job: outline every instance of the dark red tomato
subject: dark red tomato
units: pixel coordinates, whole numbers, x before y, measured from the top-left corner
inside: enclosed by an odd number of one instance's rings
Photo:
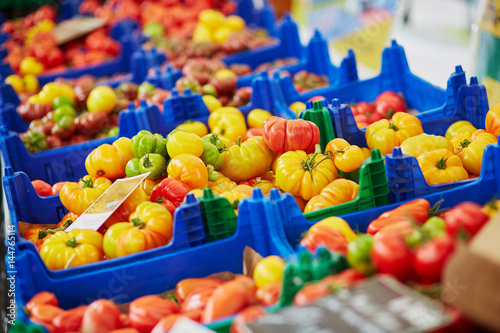
[[[371,259],[378,273],[391,275],[403,282],[407,280],[411,273],[412,269],[412,254],[404,239],[398,235],[391,233],[392,234],[387,234],[383,237],[376,239],[370,253]]]
[[[36,192],[39,196],[44,197],[53,195],[51,186],[45,182],[41,180],[35,180],[31,182]]]
[[[117,305],[109,300],[100,299],[91,303],[86,310],[84,314],[81,326],[81,332],[106,333],[121,327],[120,311]]]
[[[45,69],[51,69],[57,67],[65,63],[65,58],[63,52],[58,48],[51,48],[51,49],[46,52],[46,53],[40,60],[43,64]]]
[[[240,333],[244,332],[242,328],[242,324],[248,323],[254,321],[263,316],[267,313],[263,307],[259,306],[249,306],[238,314],[235,318],[230,327],[230,333]]]
[[[179,312],[179,309],[173,301],[165,299],[155,295],[149,295],[138,298],[130,303],[129,311],[129,315],[131,326],[139,331],[139,332],[144,333],[150,332],[161,319],[166,316],[171,314],[175,314]]]
[[[281,282],[277,282],[275,283],[269,283],[258,289],[256,293],[257,300],[261,305],[266,306],[270,306],[275,304],[278,302],[281,295],[282,284]]]
[[[446,212],[444,216],[446,224],[446,231],[450,236],[455,237],[460,232],[466,232],[470,236],[474,236],[489,220],[489,216],[483,211],[481,206],[472,202],[463,202]]]
[[[201,288],[201,287],[212,286],[216,287],[224,283],[224,281],[220,279],[211,277],[207,277],[205,278],[190,278],[181,280],[176,286],[175,291],[176,289],[176,298],[181,304],[185,300],[187,296],[195,290]]]
[[[293,300],[293,306],[302,306],[313,302],[330,294],[330,289],[327,283],[321,282],[316,282],[318,283],[313,283],[305,286],[296,294]]]
[[[406,112],[407,108],[405,103],[403,99],[397,94],[393,92],[389,91],[385,91],[378,96],[374,102],[375,112],[379,114],[382,118],[391,119],[394,113],[401,112]]]
[[[450,255],[454,252],[455,246],[454,240],[447,235],[432,239],[427,243],[417,248],[414,253],[413,262],[413,270],[423,282],[438,282],[441,280],[441,276],[444,264]]]
[[[107,113],[100,111],[94,112],[85,112],[78,116],[75,120],[76,127],[76,131],[84,136],[91,137],[101,132],[109,126],[110,122]]]
[[[45,304],[52,305],[56,307],[58,307],[58,301],[55,295],[52,293],[45,291],[37,293],[33,296],[27,304],[25,309],[29,312],[32,312],[31,311],[35,305],[41,304]]]
[[[79,331],[82,324],[84,314],[88,307],[87,305],[84,305],[68,310],[58,315],[53,319],[52,323],[58,332],[75,332]]]

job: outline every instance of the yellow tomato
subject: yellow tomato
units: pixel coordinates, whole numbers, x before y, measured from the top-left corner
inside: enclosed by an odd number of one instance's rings
[[[220,101],[215,97],[211,95],[203,95],[202,98],[210,113],[211,113],[220,108],[222,108],[222,105]]]
[[[420,155],[417,159],[425,179],[428,184],[433,185],[444,183],[454,182],[464,180],[470,178],[462,163],[460,157],[445,149],[439,149],[432,151]]]
[[[203,123],[199,121],[186,121],[186,122],[177,126],[176,129],[179,129],[189,133],[192,133],[197,135],[200,137],[202,137],[208,134],[208,130],[207,126]]]
[[[486,131],[496,136],[500,135],[500,104],[494,105],[496,106],[491,107],[486,116],[485,125],[486,123]]]
[[[261,288],[266,285],[272,283],[277,283],[283,281],[283,277],[285,268],[285,262],[278,256],[273,255],[262,259],[263,260],[259,261],[255,267],[253,277],[258,288]]]
[[[229,69],[219,69],[214,75],[214,77],[218,79],[231,78],[237,79],[237,75],[231,70]]]
[[[327,218],[322,220],[318,222],[311,227],[308,232],[314,232],[315,227],[325,225],[336,229],[342,233],[345,237],[348,242],[352,241],[357,238],[357,236],[346,221],[343,219],[339,217],[329,217]]]
[[[226,17],[224,21],[224,25],[234,31],[242,30],[246,25],[244,20],[240,17],[236,15],[231,15],[227,17]]]
[[[365,160],[363,152],[359,147],[355,145],[350,145],[345,139],[337,138],[330,141],[327,145],[325,149],[325,153],[331,153],[331,156],[334,160],[335,165],[340,171],[348,173],[358,169],[361,167]]]
[[[125,174],[125,168],[126,162],[114,146],[107,144],[103,144],[92,151],[87,157],[85,161],[85,166],[88,174],[94,178],[101,177],[105,177],[111,180],[115,180],[124,176]]]
[[[227,191],[220,194],[220,196],[226,198],[229,202],[232,205],[233,209],[238,209],[239,202],[244,199],[249,197],[252,196],[248,194],[243,192],[240,192],[232,190],[233,191]]]
[[[30,93],[34,93],[38,92],[39,88],[39,82],[36,76],[32,74],[26,74],[23,78],[25,90]]]
[[[152,190],[157,186],[159,182],[158,180],[154,180],[147,178],[139,185],[146,193],[147,195],[151,196]]]
[[[44,67],[42,63],[38,62],[35,57],[26,57],[21,61],[20,66],[20,73],[24,75],[27,74],[39,75],[44,71]]]
[[[453,138],[452,142],[456,149],[455,152],[460,158],[465,169],[468,172],[475,175],[479,175],[481,170],[484,151],[487,145],[493,144],[497,142],[497,138],[492,134],[483,130],[478,130],[470,134],[469,132],[460,134]]]
[[[10,84],[14,90],[17,94],[23,93],[25,90],[25,85],[23,79],[18,75],[10,75],[6,78],[5,79],[5,83]]]
[[[371,150],[369,148],[363,147],[361,149],[363,153],[364,159],[367,160],[370,156],[371,158]]]
[[[197,157],[201,156],[203,152],[204,146],[203,140],[199,136],[195,134],[182,131],[178,131],[169,135],[167,143],[167,150],[170,157],[174,157],[186,153],[191,154]]]
[[[116,94],[113,89],[107,86],[98,86],[91,90],[87,99],[87,107],[89,112],[103,111],[108,114],[112,112],[115,107],[117,103],[117,98]]]
[[[304,151],[289,151],[281,155],[276,162],[276,172],[275,172],[277,184],[281,189],[295,196],[299,196],[305,200],[309,200],[316,195],[320,193],[323,188],[338,177],[338,173],[333,161],[329,158],[317,153],[307,155]]]
[[[438,149],[445,149],[449,150],[453,152],[454,150],[452,143],[446,138],[441,136],[431,135],[424,133],[407,139],[400,146],[403,153],[412,156],[417,157],[424,153]]]
[[[214,195],[219,195],[224,192],[232,190],[233,188],[237,186],[237,184],[227,177],[223,176],[224,177],[219,177],[210,187]]]
[[[211,132],[219,135],[219,136],[227,138],[231,142],[235,142],[239,137],[243,138],[245,135],[247,130],[244,116],[238,109],[231,107],[224,107],[218,109],[210,114],[208,122]]]
[[[197,198],[203,197],[204,195],[204,191],[201,189],[193,189],[195,190],[191,190],[188,194],[192,194]],[[186,201],[186,197],[185,197],[183,201]]]
[[[199,22],[206,26],[207,27],[214,29],[224,24],[225,17],[222,13],[216,10],[212,9],[206,9],[202,11],[201,11],[198,17]]]
[[[272,116],[273,115],[269,112],[262,109],[254,109],[249,113],[247,117],[248,125],[251,128],[261,128],[264,121],[268,118]]]
[[[298,114],[304,110],[306,108],[306,104],[298,101],[299,102],[295,102],[290,105],[289,108],[297,114]]]
[[[208,186],[208,174],[207,167],[200,158],[190,154],[181,154],[171,159],[170,163],[168,164],[167,171],[168,175],[171,177],[177,178],[183,181],[191,190],[196,189],[202,189]]]
[[[379,120],[371,124],[367,127],[365,135],[368,147],[372,150],[378,148],[383,155],[392,153],[393,148],[401,145],[406,139],[423,133],[422,126],[420,120],[416,117],[403,112],[398,112],[393,115],[391,122],[386,119]]]
[[[259,136],[249,138],[244,143],[239,142],[235,145],[231,146],[225,154],[223,164],[219,171],[227,177],[234,181],[239,182],[261,175],[270,169],[273,160],[274,154],[265,143],[263,138]]]
[[[213,35],[210,29],[206,26],[204,24],[198,23],[195,28],[193,32],[193,41],[197,43],[207,42],[211,42],[213,38]]]
[[[448,140],[450,140],[454,137],[461,133],[465,133],[469,132],[471,133],[475,131],[476,129],[470,122],[466,121],[458,121],[450,125],[450,126],[447,130],[445,136]]]
[[[305,213],[314,211],[348,202],[355,200],[358,196],[359,190],[359,185],[351,180],[345,179],[336,179],[329,184],[320,191],[320,193],[309,200],[304,211]]]
[[[80,215],[98,199],[111,185],[111,181],[105,177],[93,178],[90,175],[85,176],[77,182],[67,182],[62,188],[59,194],[61,202],[66,209],[71,212]]]
[[[51,82],[44,85],[42,89],[38,95],[41,100],[45,103],[52,104],[52,101],[57,97],[61,96],[65,96],[69,98],[74,102],[76,97],[75,93],[73,88],[67,84]]]
[[[275,188],[277,188],[277,186],[270,181],[268,180],[260,180],[253,185],[253,188],[260,188],[263,194],[265,195],[269,195],[270,191]]]

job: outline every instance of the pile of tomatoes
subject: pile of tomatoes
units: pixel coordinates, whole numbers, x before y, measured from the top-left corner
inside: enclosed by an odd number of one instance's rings
[[[352,112],[356,121],[357,126],[360,128],[364,128],[377,121],[383,119],[391,119],[394,114],[398,112],[407,112],[408,110],[402,95],[391,91],[385,91],[378,96],[373,103],[369,103],[363,101],[351,106]]]

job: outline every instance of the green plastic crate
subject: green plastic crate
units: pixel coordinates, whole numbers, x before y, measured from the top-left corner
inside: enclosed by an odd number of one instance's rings
[[[205,227],[205,232],[208,242],[228,237],[234,234],[236,229],[237,217],[232,206],[226,198],[215,196],[209,188],[205,188],[203,197],[200,197],[200,208],[202,215],[203,222]]]

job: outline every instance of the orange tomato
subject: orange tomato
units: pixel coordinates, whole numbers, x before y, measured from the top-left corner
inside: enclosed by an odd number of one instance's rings
[[[183,181],[191,190],[199,188],[201,189],[207,187],[208,183],[208,173],[207,168],[203,162],[200,158],[190,154],[182,154],[172,158],[168,166],[167,172],[170,177],[174,177],[179,179]]]

